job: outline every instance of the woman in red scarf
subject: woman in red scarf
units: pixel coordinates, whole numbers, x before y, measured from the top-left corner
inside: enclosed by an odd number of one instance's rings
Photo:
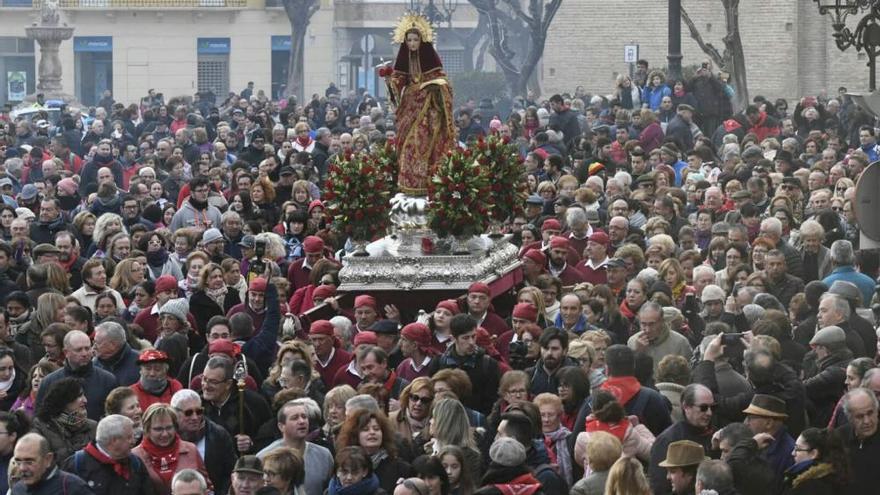
[[[178,421],[176,412],[167,404],[158,403],[150,406],[143,417],[144,437],[141,444],[131,451],[142,460],[146,466],[157,495],[170,495],[172,478],[174,474],[182,469],[191,468],[200,472],[208,480],[209,476],[196,445],[181,439],[178,433]]]
[[[639,309],[647,299],[647,292],[648,288],[642,280],[638,279],[633,279],[627,283],[625,294],[625,299],[620,305],[620,314],[628,321],[630,328],[630,335],[639,331],[637,323],[637,317]]]

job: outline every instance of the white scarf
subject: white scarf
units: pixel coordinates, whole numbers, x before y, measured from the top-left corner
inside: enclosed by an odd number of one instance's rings
[[[0,392],[4,393],[8,392],[11,388],[13,384],[16,377],[15,368],[12,369],[12,374],[9,380],[7,381],[0,382]]]

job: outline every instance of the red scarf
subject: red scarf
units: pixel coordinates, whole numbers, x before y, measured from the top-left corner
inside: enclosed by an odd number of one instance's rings
[[[617,399],[620,404],[624,406],[640,391],[641,385],[635,377],[631,376],[626,376],[622,377],[609,377],[599,388],[610,391]]]
[[[312,142],[312,141],[311,137],[307,135],[305,138],[299,137],[296,138],[296,142],[302,146],[303,148],[307,148]]]
[[[392,394],[392,390],[396,381],[397,377],[396,372],[392,370],[389,374],[388,378],[383,386],[390,396]]]
[[[626,301],[624,301],[620,304],[619,309],[621,313],[625,318],[631,322],[635,319],[636,313],[630,309]]]
[[[511,480],[507,483],[492,485],[496,488],[504,495],[532,495],[541,489],[541,483],[530,473],[526,473]]]
[[[113,459],[103,453],[95,446],[93,442],[89,442],[83,451],[95,458],[99,463],[112,465],[115,473],[127,480],[129,480],[131,475],[129,463],[127,459],[124,461]]]
[[[149,436],[145,435],[141,445],[148,455],[153,468],[162,480],[164,484],[169,485],[173,476],[177,470],[177,466],[179,458],[180,437],[176,434],[174,440],[168,447],[161,447],[157,446],[150,441]]]
[[[616,436],[620,441],[622,445],[629,426],[631,425],[630,421],[625,417],[616,423],[606,423],[595,418],[591,415],[586,421],[585,430],[588,432],[593,432],[602,431]]]

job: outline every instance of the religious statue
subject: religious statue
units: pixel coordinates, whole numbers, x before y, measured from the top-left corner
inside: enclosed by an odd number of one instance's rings
[[[456,144],[456,129],[454,124],[452,106],[452,90],[439,57],[433,46],[434,32],[428,20],[419,14],[407,13],[399,22],[393,34],[393,42],[401,45],[393,66],[387,65],[380,68],[379,75],[385,78],[390,98],[396,109],[397,146],[399,167],[398,176],[398,185],[401,192],[411,196],[426,196],[429,182],[437,165]]]
[[[59,25],[60,19],[59,5],[57,0],[42,0],[40,11],[40,17],[41,25],[46,26],[55,26]]]

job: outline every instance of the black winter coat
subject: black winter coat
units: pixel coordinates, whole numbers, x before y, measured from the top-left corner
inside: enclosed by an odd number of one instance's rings
[[[737,492],[741,495],[765,495],[768,491],[768,487],[776,486],[778,482],[772,468],[761,455],[756,442],[751,438],[735,445],[726,462],[731,467]]]
[[[818,362],[818,371],[815,375],[805,379],[804,384],[812,425],[821,428],[827,426],[830,420],[833,410],[841,396],[845,393],[845,387],[846,367],[852,359],[852,353],[845,347],[834,352]]]
[[[49,471],[44,479],[32,486],[25,485],[23,481],[19,481],[12,487],[11,491],[12,495],[94,495],[94,493],[89,487],[83,479],[73,474],[65,472],[56,467]]]
[[[116,473],[112,465],[100,462],[83,450],[78,450],[64,462],[64,470],[76,475],[85,480],[95,495],[153,495],[155,491],[144,463],[136,456],[130,454],[128,461],[130,468],[130,478],[126,479]]]
[[[220,307],[203,289],[199,289],[192,293],[189,303],[190,312],[195,318],[198,328],[207,334],[207,322],[214,316],[225,316],[228,311],[234,306],[241,303],[238,290],[228,290],[225,296],[223,307]]]
[[[798,473],[786,472],[784,482],[783,495],[843,495],[851,492],[847,488],[840,485],[834,478],[833,468],[830,464],[824,463],[819,463],[811,466],[804,471]]]

